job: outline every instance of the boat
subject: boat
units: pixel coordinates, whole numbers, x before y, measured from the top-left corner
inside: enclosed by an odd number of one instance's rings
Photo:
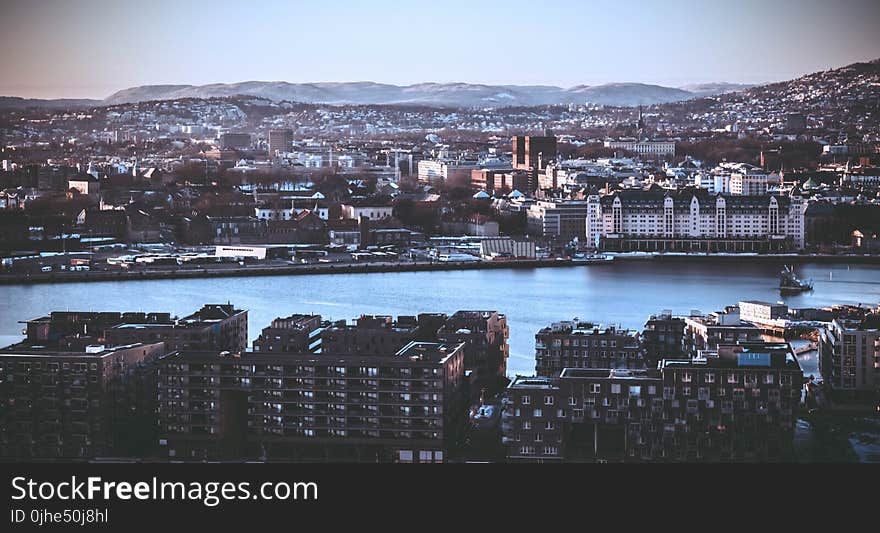
[[[808,281],[805,281],[798,278],[790,266],[786,265],[780,273],[780,280],[779,289],[783,292],[798,292],[813,291],[813,285],[812,280]]]
[[[571,259],[572,262],[577,263],[584,263],[588,264],[599,263],[606,263],[615,260],[613,256],[602,254],[587,254],[579,253],[574,255]]]

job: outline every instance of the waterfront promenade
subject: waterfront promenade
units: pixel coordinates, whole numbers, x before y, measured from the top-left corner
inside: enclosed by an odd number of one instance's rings
[[[880,255],[783,254],[698,254],[676,253],[608,253],[606,259],[592,259],[585,261],[562,259],[511,260],[501,261],[432,261],[349,262],[293,264],[283,265],[203,265],[197,268],[189,267],[148,268],[131,270],[54,271],[45,273],[13,274],[0,274],[0,285],[101,281],[115,281],[225,277],[348,274],[466,270],[553,268],[565,268],[602,265],[624,261],[753,263],[776,263],[780,264],[821,263],[880,264]]]

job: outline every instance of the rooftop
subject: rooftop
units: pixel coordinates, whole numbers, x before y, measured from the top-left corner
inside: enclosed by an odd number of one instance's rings
[[[558,385],[556,380],[548,377],[522,376],[517,375],[507,388],[512,389],[544,389],[551,390],[558,389]]]
[[[709,350],[701,351],[697,357],[674,359],[662,359],[657,367],[662,369],[679,367],[683,368],[694,367],[728,368],[771,368],[780,369],[787,368],[800,370],[800,365],[790,345],[785,342],[771,342],[758,341],[740,343],[733,345],[719,345],[717,350]]]
[[[454,345],[448,345],[444,343],[437,343],[412,341],[397,352],[396,356],[408,358],[412,360],[426,360],[438,362],[445,360],[450,355],[456,351],[462,344]]]
[[[84,351],[75,351],[59,350],[50,346],[38,345],[26,345],[20,344],[11,345],[4,348],[0,348],[0,357],[50,357],[54,358],[61,357],[79,357],[102,358],[113,354],[120,351],[143,346],[151,346],[151,344],[138,343],[108,347],[101,345],[90,345],[86,347]]]

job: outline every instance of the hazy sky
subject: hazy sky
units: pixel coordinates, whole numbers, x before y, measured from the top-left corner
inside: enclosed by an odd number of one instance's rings
[[[313,81],[372,81],[388,83],[451,82],[572,85],[631,81],[676,86],[698,82],[721,81],[755,83],[793,78],[806,73],[880,57],[880,0],[493,0],[318,0],[138,0],[0,0],[0,96],[102,98],[119,89],[144,84],[198,84],[254,80]]]

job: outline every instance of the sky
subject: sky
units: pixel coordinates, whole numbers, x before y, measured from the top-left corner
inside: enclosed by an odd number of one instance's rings
[[[759,83],[791,79],[807,73],[880,57],[880,0],[436,0],[431,2],[416,0],[0,0],[0,95],[42,98],[103,98],[125,87],[156,84],[200,84],[256,80],[297,82],[370,81],[402,85],[429,82],[575,86],[619,82],[638,82],[674,86],[706,82]]]

